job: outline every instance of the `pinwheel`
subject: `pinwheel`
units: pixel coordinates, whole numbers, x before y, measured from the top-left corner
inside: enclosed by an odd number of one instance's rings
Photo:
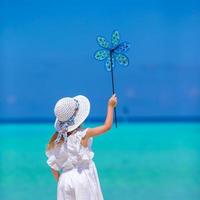
[[[129,65],[129,60],[127,56],[123,53],[127,52],[130,47],[130,44],[127,42],[120,42],[120,35],[118,31],[116,30],[112,32],[111,43],[107,42],[105,38],[101,36],[98,36],[97,39],[98,45],[102,48],[95,52],[95,59],[99,61],[105,61],[105,64],[107,71],[111,72],[112,90],[113,95],[115,92],[114,80],[114,76],[113,69],[117,62],[120,65],[125,66],[125,67]],[[115,122],[117,128],[117,121],[116,108],[115,110]]]

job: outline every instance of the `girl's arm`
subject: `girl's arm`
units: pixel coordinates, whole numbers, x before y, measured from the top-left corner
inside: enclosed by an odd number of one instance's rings
[[[116,106],[117,102],[117,98],[115,94],[109,99],[108,103],[107,112],[107,114],[106,119],[104,124],[100,126],[93,128],[88,128],[85,138],[86,140],[90,137],[93,137],[104,133],[110,129],[111,129],[113,121],[113,115],[114,107]]]
[[[51,167],[52,173],[57,182],[59,180],[59,176],[60,176],[59,172],[55,170],[52,168]]]

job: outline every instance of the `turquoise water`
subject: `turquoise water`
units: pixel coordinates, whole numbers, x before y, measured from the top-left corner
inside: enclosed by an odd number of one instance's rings
[[[119,128],[114,128],[108,133],[94,139],[93,148],[95,155],[95,159],[105,200],[169,200],[200,200],[200,124],[178,124],[174,123],[158,124],[142,123],[140,124],[119,124]],[[0,186],[1,200],[56,200],[56,184],[46,163],[46,158],[44,152],[46,144],[53,130],[52,124],[11,124],[7,125],[0,125]],[[95,126],[95,124],[90,124],[87,126]]]

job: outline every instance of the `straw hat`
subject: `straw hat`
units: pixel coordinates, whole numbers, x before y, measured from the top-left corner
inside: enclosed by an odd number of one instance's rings
[[[90,110],[90,103],[87,97],[86,97],[82,95],[79,95],[72,98],[70,97],[66,97],[59,100],[58,101],[55,106],[54,111],[56,117],[56,121],[63,122],[63,123],[67,122],[72,121],[72,123],[69,123],[68,130],[69,132],[74,130],[80,126],[85,120],[89,114]]]

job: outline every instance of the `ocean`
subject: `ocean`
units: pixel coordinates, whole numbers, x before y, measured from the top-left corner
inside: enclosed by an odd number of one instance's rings
[[[105,200],[200,200],[200,124],[196,123],[120,123],[117,129],[115,127],[107,133],[98,137],[94,138],[93,147],[95,154],[94,160],[97,167],[100,181]],[[46,162],[45,150],[46,145],[54,130],[52,124],[0,124],[0,200],[56,200],[56,189],[57,185]],[[88,123],[84,127],[93,127],[98,124]]]

